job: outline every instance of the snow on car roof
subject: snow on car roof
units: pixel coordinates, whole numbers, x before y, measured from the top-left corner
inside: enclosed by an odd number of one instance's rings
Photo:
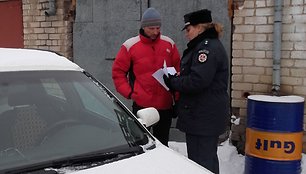
[[[0,48],[0,72],[13,71],[29,71],[38,70],[36,71],[45,70],[61,70],[78,71],[82,71],[83,69],[79,67],[79,66],[68,59],[64,57],[50,51],[38,50],[33,49],[15,48]]]

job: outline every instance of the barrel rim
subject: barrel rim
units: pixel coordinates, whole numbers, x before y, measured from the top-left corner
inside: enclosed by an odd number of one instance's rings
[[[249,100],[262,101],[266,102],[283,103],[299,103],[304,102],[304,98],[299,96],[294,95],[282,96],[278,96],[262,95],[249,95],[248,98]]]

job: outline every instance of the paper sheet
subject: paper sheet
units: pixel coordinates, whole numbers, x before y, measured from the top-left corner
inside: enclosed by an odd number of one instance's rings
[[[158,70],[151,75],[167,90],[169,90],[169,89],[166,85],[163,79],[163,75],[165,74],[168,78],[168,73],[172,75],[173,75],[177,73],[174,67],[168,67],[167,68],[166,63],[164,60],[164,63],[163,68],[158,69]]]

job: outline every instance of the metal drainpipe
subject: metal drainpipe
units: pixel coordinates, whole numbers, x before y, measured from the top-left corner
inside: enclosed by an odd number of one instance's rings
[[[273,72],[272,77],[273,75],[272,94],[275,95],[279,96],[280,86],[280,78],[281,56],[281,52],[282,32],[282,12],[283,0],[275,0],[275,5],[274,9],[275,11],[274,18],[274,22],[273,45]]]
[[[54,0],[49,0],[49,8],[46,12],[45,10],[45,15],[48,16],[52,16],[56,14],[56,1]]]

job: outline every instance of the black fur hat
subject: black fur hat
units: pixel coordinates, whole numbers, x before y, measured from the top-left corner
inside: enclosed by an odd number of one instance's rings
[[[182,30],[186,29],[188,27],[186,26],[192,25],[196,25],[202,23],[208,23],[212,22],[211,11],[206,9],[202,9],[202,10],[195,11],[184,15],[184,19],[185,25],[183,29]]]

